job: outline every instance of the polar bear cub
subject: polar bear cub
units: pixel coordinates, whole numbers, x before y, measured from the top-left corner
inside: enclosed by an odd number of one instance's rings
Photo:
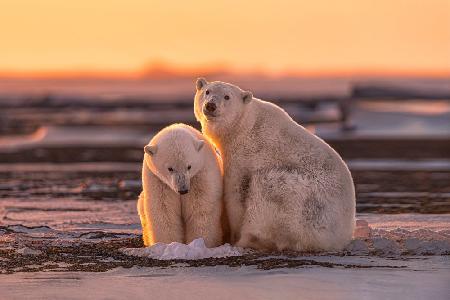
[[[342,249],[351,240],[355,221],[355,193],[351,175],[346,165],[339,155],[322,140],[292,120],[284,110],[272,103],[254,98],[251,92],[242,90],[237,86],[222,82],[208,82],[201,77],[197,82],[197,91],[195,96],[194,109],[197,120],[201,122],[203,134],[212,139],[220,152],[223,161],[224,175],[224,199],[227,209],[231,234],[231,241],[239,246],[260,249],[312,251]]]
[[[181,124],[175,124],[162,129],[144,148],[144,158],[142,170],[143,189],[138,201],[138,210],[142,226],[144,243],[147,247],[157,242],[168,243],[175,242],[188,243],[197,238],[202,237],[208,247],[215,247],[222,243],[222,180],[221,162],[212,144],[197,130],[187,125]]]

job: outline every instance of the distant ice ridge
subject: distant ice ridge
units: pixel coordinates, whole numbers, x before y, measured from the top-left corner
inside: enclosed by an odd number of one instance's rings
[[[204,238],[198,238],[187,244],[173,242],[169,244],[157,243],[152,246],[144,248],[125,248],[121,249],[122,253],[132,256],[153,258],[156,259],[165,260],[178,259],[191,260],[215,257],[242,256],[243,250],[237,247],[234,247],[229,244],[225,244],[214,248],[207,248],[203,239]]]

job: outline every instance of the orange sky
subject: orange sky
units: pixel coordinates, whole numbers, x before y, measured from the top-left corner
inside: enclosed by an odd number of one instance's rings
[[[154,61],[165,61],[181,67],[206,67],[213,64],[225,65],[237,70],[259,70],[271,72],[291,71],[300,72],[392,72],[435,73],[450,72],[450,0],[339,0],[289,1],[280,0],[228,1],[103,0],[1,0],[0,11],[0,71],[34,72],[95,70],[100,71],[137,71]]]

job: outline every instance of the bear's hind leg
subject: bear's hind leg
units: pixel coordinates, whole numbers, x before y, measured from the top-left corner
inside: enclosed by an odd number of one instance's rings
[[[241,247],[247,247],[264,250],[302,250],[302,244],[307,238],[307,225],[301,220],[302,210],[302,204],[311,192],[309,188],[309,182],[300,175],[297,171],[272,169],[273,170],[262,170],[254,174],[251,179],[249,196],[245,203],[246,207],[246,211],[241,230],[241,237],[237,245]]]

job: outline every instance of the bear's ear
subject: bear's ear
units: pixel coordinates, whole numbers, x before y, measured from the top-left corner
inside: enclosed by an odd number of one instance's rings
[[[156,154],[157,150],[157,146],[155,145],[146,145],[144,148],[144,152],[149,155],[151,156],[155,154]]]
[[[244,102],[245,103],[249,103],[253,97],[253,96],[252,92],[248,91],[243,91],[242,94],[242,98]]]
[[[208,83],[206,79],[201,77],[197,79],[196,83],[196,87],[197,91],[200,90]]]
[[[202,140],[196,140],[194,143],[195,148],[198,152],[199,151],[203,148],[205,142]]]

